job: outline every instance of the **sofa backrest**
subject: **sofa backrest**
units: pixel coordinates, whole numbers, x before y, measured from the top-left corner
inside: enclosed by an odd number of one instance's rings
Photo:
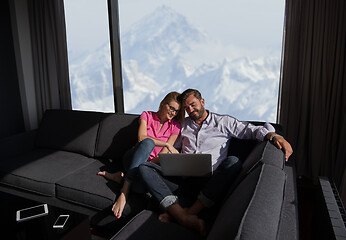
[[[100,122],[104,113],[96,112],[92,112],[69,110],[47,110],[44,115],[39,128],[36,142],[36,146],[39,147],[49,148],[79,153],[89,157],[94,157],[95,145]]]
[[[139,115],[116,113],[110,114],[105,114],[101,122],[97,141],[96,146],[95,157],[100,158],[120,160],[125,152],[132,147],[137,143],[138,139]]]

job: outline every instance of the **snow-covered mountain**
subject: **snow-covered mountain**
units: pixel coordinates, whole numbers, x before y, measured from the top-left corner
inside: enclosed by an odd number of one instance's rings
[[[197,51],[204,47],[203,52],[213,52],[211,46],[216,45],[215,41],[206,33],[195,27],[182,15],[167,6],[162,6],[143,18],[121,35],[121,46],[124,88],[125,112],[140,113],[145,110],[157,110],[159,103],[165,94],[173,90],[181,92],[187,88],[194,88],[199,89],[206,100],[206,108],[221,113],[228,113],[242,120],[257,120],[276,121],[276,111],[280,60],[276,57],[265,57],[254,59],[248,57],[236,58],[221,55],[217,62],[207,62],[198,64],[188,56],[196,56]],[[111,111],[112,107],[111,65],[108,45],[106,44],[98,50],[85,57],[77,59],[70,64],[71,84],[74,108],[81,109]],[[105,100],[110,100],[107,104]]]

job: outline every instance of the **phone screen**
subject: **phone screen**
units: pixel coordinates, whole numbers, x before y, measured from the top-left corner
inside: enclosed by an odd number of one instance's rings
[[[44,205],[39,205],[41,206],[37,206],[32,208],[25,209],[20,211],[20,217],[21,219],[37,215],[45,213],[45,210]]]

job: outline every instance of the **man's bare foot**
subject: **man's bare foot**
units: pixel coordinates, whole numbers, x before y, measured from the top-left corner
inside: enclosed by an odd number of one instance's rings
[[[120,171],[119,171],[115,173],[109,173],[106,171],[101,171],[103,172],[98,172],[98,175],[102,176],[109,180],[116,182],[120,184],[121,183],[124,176],[124,173]]]
[[[179,222],[181,225],[191,229],[195,230],[199,232],[201,236],[205,236],[206,235],[205,224],[204,220],[203,220],[199,218],[195,215],[190,215],[188,214],[183,217],[183,218],[179,220]]]
[[[203,220],[199,218],[195,215],[186,214],[183,218],[178,220],[179,224],[180,224],[185,227],[198,231],[201,235],[201,236],[205,236],[205,225],[204,220]],[[158,218],[160,222],[168,223],[174,221],[174,219],[170,214],[166,212],[167,213],[160,214]]]
[[[206,235],[205,224],[204,220],[200,219],[197,215],[188,213],[189,209],[185,209],[181,207],[178,203],[174,203],[167,208],[167,213],[173,218],[181,225],[188,228],[195,230],[199,232],[201,236],[205,236]]]
[[[174,219],[166,212],[164,213],[159,215],[158,220],[159,218],[159,221],[166,223],[168,223],[172,221]]]

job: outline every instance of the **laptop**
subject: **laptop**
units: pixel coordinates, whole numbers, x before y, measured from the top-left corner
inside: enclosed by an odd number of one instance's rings
[[[159,159],[162,170],[164,176],[211,176],[213,172],[212,167],[212,163],[211,154],[178,154],[168,153],[166,154],[159,154]]]

